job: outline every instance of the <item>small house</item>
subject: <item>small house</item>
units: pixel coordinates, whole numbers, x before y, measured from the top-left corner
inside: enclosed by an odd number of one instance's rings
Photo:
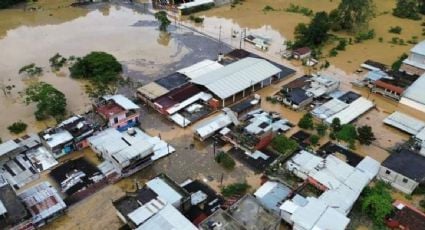
[[[293,59],[294,58],[300,60],[302,60],[310,57],[312,52],[310,48],[306,47],[302,47],[300,48],[294,49],[292,52]]]

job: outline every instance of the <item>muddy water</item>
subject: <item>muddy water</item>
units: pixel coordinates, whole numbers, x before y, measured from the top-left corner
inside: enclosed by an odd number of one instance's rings
[[[254,30],[265,27],[269,28],[265,35],[276,37],[272,34],[276,32],[289,39],[293,39],[293,34],[295,26],[301,22],[308,23],[311,19],[300,14],[286,12],[279,9],[285,9],[291,3],[309,8],[316,12],[321,11],[329,11],[337,7],[339,1],[319,0],[308,0],[304,1],[288,0],[246,0],[243,4],[235,7],[225,6],[208,11],[200,14],[206,16],[204,24],[210,21],[217,21],[217,18],[222,19],[226,19],[219,22],[224,27],[246,28],[249,30]],[[399,56],[404,52],[408,52],[412,45],[393,45],[388,42],[393,37],[398,37],[407,41],[413,36],[417,36],[419,41],[425,37],[421,35],[422,28],[421,21],[417,21],[401,19],[392,16],[391,11],[394,7],[395,1],[381,0],[376,0],[376,16],[370,23],[370,28],[375,30],[376,34],[375,39],[367,41],[347,47],[346,51],[340,53],[337,57],[329,58],[329,61],[345,71],[350,73],[357,69],[361,63],[368,59],[372,59],[390,65]],[[392,34],[388,32],[390,26],[399,26],[403,28],[401,35]],[[268,4],[279,11],[267,12],[261,10]],[[326,55],[335,44],[328,44],[322,52]],[[272,47],[270,53],[274,54],[283,48],[279,46],[277,50]],[[377,40],[380,37],[384,38],[382,43]],[[278,45],[282,44],[281,40],[277,39]],[[347,34],[339,33],[341,37]]]
[[[6,127],[17,120],[21,120],[29,124],[28,132],[37,131],[47,125],[52,125],[52,121],[44,122],[36,122],[33,115],[34,105],[25,106],[19,93],[32,81],[25,81],[26,77],[18,74],[18,70],[23,66],[32,63],[43,68],[44,74],[37,80],[47,82],[53,85],[65,94],[67,99],[69,113],[78,113],[86,111],[90,107],[90,102],[84,91],[84,82],[70,79],[68,69],[64,68],[58,73],[51,73],[48,61],[56,52],[66,57],[72,56],[82,56],[92,51],[104,51],[113,54],[125,67],[126,73],[138,73],[142,72],[148,75],[159,71],[160,66],[180,60],[187,52],[186,47],[179,46],[174,39],[170,39],[165,43],[161,40],[160,33],[156,30],[153,16],[138,13],[130,9],[123,7],[105,5],[98,10],[86,10],[78,8],[67,8],[59,4],[59,6],[52,3],[58,1],[40,1],[43,10],[35,12],[26,12],[21,9],[0,11],[0,30],[7,34],[0,39],[0,84],[15,86],[11,94],[7,97],[0,95],[1,118],[0,123],[1,137],[5,139],[11,137],[6,131]],[[45,18],[46,12],[53,15],[60,14],[70,15],[58,20],[53,16]]]

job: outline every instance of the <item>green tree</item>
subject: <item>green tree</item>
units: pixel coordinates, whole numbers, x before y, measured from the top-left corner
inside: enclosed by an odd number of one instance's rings
[[[358,127],[357,129],[358,137],[357,135],[357,140],[358,140],[360,144],[369,145],[375,140],[376,140],[374,133],[373,134],[371,126],[363,125],[365,126]]]
[[[19,122],[14,122],[12,125],[8,126],[8,129],[11,133],[18,134],[26,130],[27,126],[27,124],[21,121],[17,121]]]
[[[0,9],[4,9],[19,3],[25,2],[27,0],[1,0],[0,3]]]
[[[357,138],[357,133],[356,128],[354,125],[348,124],[346,124],[341,127],[341,129],[336,134],[337,139],[344,141],[348,143],[349,143],[356,140]]]
[[[283,135],[279,135],[275,137],[274,137],[271,144],[273,149],[285,155],[293,153],[298,147],[298,145],[296,141],[290,139]]]
[[[235,166],[235,162],[232,157],[228,154],[224,152],[219,152],[215,158],[215,161],[220,164],[226,169],[230,170],[234,168]]]
[[[380,227],[384,226],[384,221],[386,216],[387,216],[392,212],[393,208],[392,203],[392,199],[391,195],[389,191],[389,186],[382,181],[378,181],[373,187],[366,187],[361,197],[361,207],[363,212],[367,213],[374,223],[376,225]]]
[[[338,7],[335,11],[331,12],[331,17],[334,23],[333,28],[340,29],[352,32],[363,30],[368,28],[368,24],[370,20],[374,17],[374,13],[375,7],[373,0],[342,0]]]
[[[246,183],[235,183],[231,184],[222,188],[221,191],[222,195],[226,197],[237,195],[242,195],[246,194],[246,193],[250,187],[251,186]]]
[[[325,136],[328,129],[328,125],[326,125],[326,124],[322,122],[322,123],[317,124],[316,127],[317,134],[322,137]]]
[[[298,24],[295,29],[295,41],[293,47],[297,48],[306,46],[311,47],[316,47],[321,45],[328,40],[329,36],[330,25],[329,18],[326,12],[317,12],[311,21],[309,25],[302,23]]]
[[[397,0],[396,6],[393,10],[393,15],[397,17],[410,19],[415,20],[419,20],[421,19],[420,12],[420,6],[418,0]]]
[[[331,127],[332,132],[336,132],[335,133],[341,130],[342,127],[340,119],[337,117],[336,117],[332,120]]]
[[[159,11],[154,14],[155,18],[159,21],[160,25],[159,26],[160,31],[166,32],[167,31],[167,27],[171,24],[171,21],[168,19],[167,14],[165,11]]]
[[[310,143],[313,145],[317,145],[320,139],[321,138],[317,135],[311,135],[309,141],[310,139]]]
[[[39,82],[28,87],[25,91],[25,100],[28,105],[32,102],[37,103],[37,109],[35,115],[37,120],[41,120],[47,118],[48,116],[52,116],[58,119],[62,118],[65,114],[66,110],[66,104],[67,106],[65,95],[61,92],[56,89],[51,85],[44,82]]]
[[[405,60],[408,56],[408,55],[404,53],[392,64],[391,69],[394,71],[398,71],[400,68],[403,62],[403,60]]]
[[[312,129],[314,128],[313,117],[310,113],[306,113],[300,120],[298,123],[298,125],[300,128],[307,129]]]

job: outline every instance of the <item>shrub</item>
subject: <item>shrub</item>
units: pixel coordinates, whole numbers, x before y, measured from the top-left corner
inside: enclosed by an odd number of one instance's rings
[[[317,134],[320,136],[325,136],[327,131],[328,127],[325,123],[321,123],[317,125],[316,128]]]
[[[230,170],[234,168],[235,166],[235,162],[232,157],[228,154],[223,152],[221,152],[215,157],[215,161],[220,164],[226,169]]]
[[[307,129],[312,129],[314,128],[313,117],[310,113],[306,113],[300,120],[298,123],[298,125],[300,128]]]
[[[43,70],[41,67],[38,67],[33,63],[22,67],[19,71],[19,74],[24,73],[25,73],[29,76],[38,76],[42,74]]]
[[[290,139],[283,135],[279,135],[275,137],[274,137],[271,143],[272,148],[284,155],[290,154],[294,152],[298,147],[298,146],[297,142],[291,139]]]
[[[58,53],[49,59],[50,65],[53,70],[58,71],[61,67],[62,69],[63,65],[67,62],[67,59],[63,57]]]
[[[313,145],[317,145],[320,139],[321,138],[317,135],[311,135],[310,138],[310,143]]]
[[[190,15],[189,17],[189,21],[190,20],[196,23],[203,23],[204,19],[205,18],[194,16],[195,15]]]
[[[305,16],[312,16],[314,12],[311,9],[304,7],[296,5],[295,5],[291,3],[289,7],[287,8],[286,9],[287,12],[298,13],[303,14]]]
[[[369,40],[374,38],[375,36],[375,32],[373,29],[365,32],[360,32],[356,34],[355,38],[355,42],[359,43],[365,40]]]
[[[390,33],[399,34],[401,33],[402,29],[400,26],[396,26],[394,27],[390,27],[389,31]]]
[[[276,11],[275,10],[272,6],[268,5],[266,5],[263,9],[264,12],[272,11]]]
[[[332,48],[329,53],[330,58],[331,57],[334,57],[338,55],[338,50],[337,52],[336,48]]]
[[[405,59],[409,56],[408,55],[404,53],[392,64],[391,69],[394,71],[398,71],[400,68],[404,59]]]
[[[221,190],[223,196],[227,197],[237,195],[244,195],[250,187],[247,183],[243,182],[245,183],[234,183],[224,187]]]
[[[347,44],[347,40],[345,39],[340,39],[337,46],[335,48],[336,50],[340,50],[341,51],[345,50]]]
[[[27,126],[27,124],[20,121],[16,122],[15,121],[12,125],[8,126],[8,129],[11,133],[18,134],[26,130]]]

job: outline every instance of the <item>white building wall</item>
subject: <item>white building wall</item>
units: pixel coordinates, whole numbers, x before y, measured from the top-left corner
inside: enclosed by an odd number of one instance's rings
[[[408,98],[402,97],[400,101],[400,103],[408,106],[412,108],[420,111],[425,113],[425,104],[422,104],[415,101],[411,100]]]
[[[378,174],[378,178],[382,180],[391,184],[391,186],[407,194],[411,194],[416,187],[419,186],[417,182],[406,177],[402,175],[383,166],[381,166],[381,167]],[[387,170],[391,173],[390,174],[386,174]],[[407,178],[407,182],[402,181]]]

